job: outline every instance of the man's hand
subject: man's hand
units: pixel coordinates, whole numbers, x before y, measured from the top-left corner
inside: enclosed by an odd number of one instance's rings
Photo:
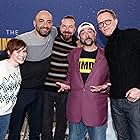
[[[125,98],[126,96],[128,100],[132,102],[135,102],[140,99],[140,89],[136,88],[133,88],[131,89],[127,92]]]
[[[70,90],[70,86],[63,83],[57,82],[56,81],[56,85],[60,86],[60,90],[59,88],[58,92],[64,91],[66,91]]]
[[[106,93],[109,89],[111,85],[111,83],[109,83],[105,84],[96,86],[90,86],[91,89],[89,90],[94,93],[95,92]]]

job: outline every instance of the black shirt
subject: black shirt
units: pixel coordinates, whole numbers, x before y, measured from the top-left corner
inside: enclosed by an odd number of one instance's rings
[[[97,52],[98,49],[94,51],[90,52],[88,52],[83,49],[81,53],[80,60],[79,58],[79,63],[80,69],[79,67],[81,75],[84,82],[85,83],[86,79],[87,81],[88,76],[93,68],[94,63],[95,63]]]
[[[105,55],[107,59],[110,71],[110,81],[112,84],[110,94],[111,98],[116,98],[118,99],[125,98],[125,95],[127,91],[134,87],[139,88],[140,88],[140,31],[135,29],[119,30],[117,27],[116,29],[110,37],[108,37],[108,41],[105,50]]]
[[[21,87],[24,88],[37,88],[41,86],[43,86],[45,79],[47,75],[50,63],[50,57],[49,57],[45,59],[40,61],[33,62],[29,61],[25,61],[20,67],[22,79],[22,82]]]

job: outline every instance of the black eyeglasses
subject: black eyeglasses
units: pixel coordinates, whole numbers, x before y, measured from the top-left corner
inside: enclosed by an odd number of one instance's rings
[[[108,19],[109,20],[106,20],[102,22],[98,23],[98,27],[100,28],[104,27],[104,23],[106,25],[110,25],[112,20]]]

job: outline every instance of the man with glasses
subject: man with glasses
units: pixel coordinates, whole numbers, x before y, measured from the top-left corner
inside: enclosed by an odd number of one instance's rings
[[[107,20],[103,20],[105,21],[99,23],[98,26],[100,28],[101,28],[105,25],[110,25],[112,20],[108,19]]]
[[[114,11],[107,9],[102,9],[104,10],[100,10],[97,14],[97,20],[99,29],[108,39],[105,50],[105,55],[107,59],[110,71],[110,81],[112,85],[111,88],[110,94],[111,102],[112,116],[116,131],[117,131],[117,136],[119,140],[140,140],[140,99],[140,60],[140,31],[136,29],[132,29],[120,30],[118,27],[118,20]]]

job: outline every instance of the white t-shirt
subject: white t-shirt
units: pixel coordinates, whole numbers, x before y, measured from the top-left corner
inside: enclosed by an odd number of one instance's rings
[[[15,104],[17,99],[17,95],[19,91],[21,82],[21,76],[19,66],[16,67],[16,68],[9,64],[9,63],[6,58],[6,60],[4,60],[0,61],[0,116],[7,115],[5,114],[9,114],[11,113],[13,108]]]

